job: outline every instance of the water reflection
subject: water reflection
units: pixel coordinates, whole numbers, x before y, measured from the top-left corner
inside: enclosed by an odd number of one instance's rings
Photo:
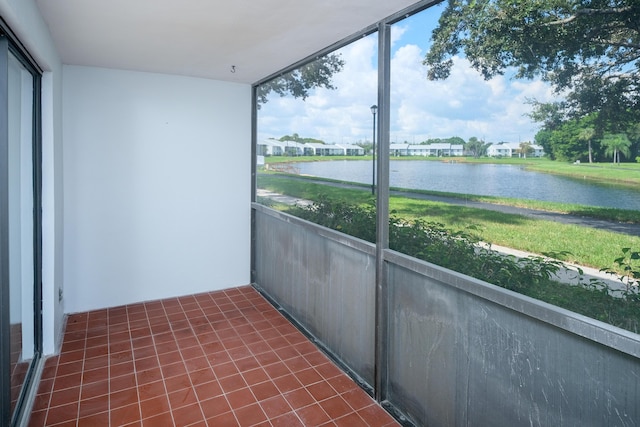
[[[453,163],[430,161],[405,161],[391,160],[390,165],[390,186],[458,193],[527,199],[636,210],[640,210],[640,189],[636,189],[598,183],[566,177],[529,171],[516,165]],[[295,164],[301,174],[364,183],[370,183],[371,161],[324,161]]]
[[[34,262],[34,190],[33,167],[33,77],[14,55],[9,54],[8,113],[8,134],[9,138],[8,151],[8,233],[9,309],[11,411],[15,410],[34,352]]]

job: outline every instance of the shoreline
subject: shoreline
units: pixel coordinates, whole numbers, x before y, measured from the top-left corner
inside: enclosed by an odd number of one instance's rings
[[[571,216],[598,221],[604,221],[621,224],[640,225],[640,211],[627,209],[621,209],[571,204],[563,204],[559,203],[491,196],[481,196],[469,194],[450,193],[428,190],[422,190],[391,187],[389,194],[415,198],[431,200],[460,205],[470,205],[477,204],[487,209],[499,211],[510,208],[519,209],[524,212],[531,211],[544,213],[549,216]],[[366,184],[343,181],[301,174],[290,171],[282,171],[272,175],[320,184],[353,189],[369,189],[370,185]]]
[[[557,175],[580,179],[586,179],[597,183],[610,184],[628,188],[637,188],[640,184],[640,163],[629,162],[616,165],[608,162],[604,163],[574,163],[562,162],[541,158],[537,159],[529,158],[491,158],[485,157],[479,158],[465,157],[434,157],[412,156],[400,156],[398,157],[390,157],[390,160],[407,161],[429,161],[450,163],[485,164],[519,165],[531,171]],[[267,165],[301,162],[333,161],[338,160],[372,160],[372,156],[302,156],[294,157],[278,156],[264,158]],[[615,174],[615,176],[602,176],[606,174]],[[635,176],[624,176],[630,174]]]

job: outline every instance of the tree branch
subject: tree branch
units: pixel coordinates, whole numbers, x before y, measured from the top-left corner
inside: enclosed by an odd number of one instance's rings
[[[569,23],[573,21],[581,16],[588,15],[594,15],[615,14],[627,12],[632,10],[633,8],[634,7],[630,6],[625,7],[604,9],[595,9],[589,8],[581,9],[577,10],[575,14],[563,19],[558,20],[545,23],[545,26],[557,25],[561,25]]]

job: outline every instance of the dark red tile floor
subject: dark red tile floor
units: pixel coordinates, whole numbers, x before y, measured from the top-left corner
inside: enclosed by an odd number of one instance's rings
[[[68,319],[61,354],[47,359],[30,420],[30,426],[287,426],[389,426],[397,424],[385,411],[322,353],[301,333],[250,286],[208,293],[137,304],[71,315]]]

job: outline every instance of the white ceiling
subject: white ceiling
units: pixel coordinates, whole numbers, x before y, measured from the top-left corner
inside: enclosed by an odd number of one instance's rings
[[[71,64],[184,75],[247,83],[254,83],[413,4],[416,0],[155,0],[36,0],[64,63]],[[230,72],[235,65],[235,73]]]

